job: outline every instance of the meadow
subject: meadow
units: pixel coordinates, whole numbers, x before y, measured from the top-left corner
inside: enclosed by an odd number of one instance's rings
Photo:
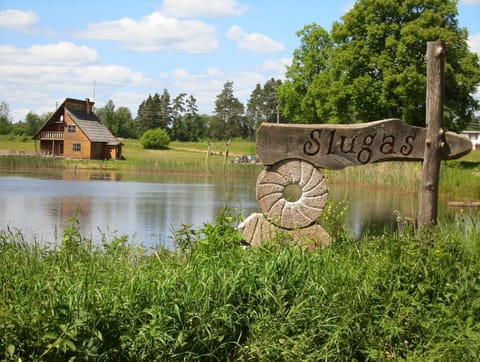
[[[309,361],[396,360],[475,361],[480,357],[480,217],[458,216],[441,224],[420,238],[411,230],[352,241],[340,228],[335,234],[335,243],[327,249],[311,251],[288,245],[279,240],[256,247],[245,247],[232,223],[236,214],[225,211],[214,222],[194,231],[187,225],[176,234],[177,251],[146,249],[123,238],[103,241],[102,245],[94,245],[78,233],[78,221],[72,219],[60,238],[49,245],[41,245],[24,240],[20,232],[11,230],[0,231],[0,361],[64,361],[71,360],[126,361]]]
[[[185,224],[174,236],[176,249],[147,248],[124,237],[105,238],[98,245],[80,234],[78,221],[72,217],[69,226],[42,244],[26,239],[20,230],[0,229],[0,361],[51,361],[84,360],[113,361],[305,361],[400,360],[471,361],[480,359],[480,215],[476,211],[462,210],[439,221],[436,226],[418,233],[411,222],[398,216],[398,231],[375,236],[364,234],[360,240],[354,240],[343,226],[344,205],[330,203],[322,215],[322,224],[334,238],[329,248],[308,251],[280,238],[256,247],[245,246],[236,227],[241,219],[234,210],[224,210],[214,222],[197,229]],[[213,153],[206,161],[207,143],[190,144],[172,143],[168,150],[146,151],[135,141],[125,140],[125,161],[80,161],[22,156],[1,156],[1,169],[44,168],[97,168],[159,172],[201,172],[257,175],[262,165],[237,165],[225,160],[225,145],[210,145]],[[330,182],[354,183],[379,187],[417,191],[420,163],[397,162],[374,164],[325,173]],[[440,197],[467,200],[480,200],[480,152],[476,151],[461,159],[442,163]],[[252,153],[253,143],[232,142],[229,155]],[[14,141],[8,147],[15,150],[15,142],[22,142],[24,151],[32,150],[29,141]]]
[[[235,141],[230,144],[228,158],[226,154],[226,143],[210,143],[210,153],[207,158],[208,142],[171,142],[169,148],[160,150],[145,150],[138,140],[132,140],[128,139],[122,140],[124,160],[111,160],[107,161],[97,160],[67,160],[48,157],[35,157],[35,141],[22,137],[0,136],[0,157],[0,169],[12,170],[17,169],[37,169],[60,168],[93,169],[135,171],[139,170],[168,173],[223,173],[248,174],[255,175],[259,173],[262,167],[261,165],[240,164],[232,164],[230,159],[239,155],[255,153],[255,142]],[[26,153],[24,155],[13,155],[17,151]]]

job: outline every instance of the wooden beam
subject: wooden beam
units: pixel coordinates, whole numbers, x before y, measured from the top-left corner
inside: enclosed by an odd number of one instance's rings
[[[418,222],[419,229],[437,223],[438,203],[438,191],[440,168],[442,153],[446,146],[445,135],[442,129],[444,98],[444,79],[445,57],[446,48],[444,42],[427,42],[427,81],[426,104],[426,120],[427,126],[425,146],[425,153],[423,158],[419,197]]]

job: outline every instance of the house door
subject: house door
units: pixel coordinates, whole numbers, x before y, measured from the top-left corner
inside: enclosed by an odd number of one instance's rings
[[[59,153],[59,155],[63,155],[64,153],[64,142],[60,142]]]

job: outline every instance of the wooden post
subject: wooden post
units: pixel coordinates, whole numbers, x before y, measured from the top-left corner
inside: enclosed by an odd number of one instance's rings
[[[418,223],[419,229],[437,222],[438,200],[438,191],[441,156],[442,149],[445,144],[445,135],[442,129],[444,96],[443,94],[444,86],[445,50],[445,42],[427,42],[427,81],[426,104],[426,121],[427,125],[425,151],[424,158],[422,165],[419,199]]]
[[[226,146],[225,153],[223,163],[223,167],[225,167],[228,157],[229,153],[229,146],[231,142],[231,140],[229,140],[226,142]]]
[[[209,141],[208,146],[206,157],[206,161],[205,159],[206,166],[208,166],[208,162],[210,154],[211,144]]]

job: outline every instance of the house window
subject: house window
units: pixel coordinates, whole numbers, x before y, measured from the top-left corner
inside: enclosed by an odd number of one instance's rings
[[[69,124],[68,127],[68,133],[76,133],[76,125],[73,125]]]
[[[81,143],[73,143],[73,152],[81,152]]]

